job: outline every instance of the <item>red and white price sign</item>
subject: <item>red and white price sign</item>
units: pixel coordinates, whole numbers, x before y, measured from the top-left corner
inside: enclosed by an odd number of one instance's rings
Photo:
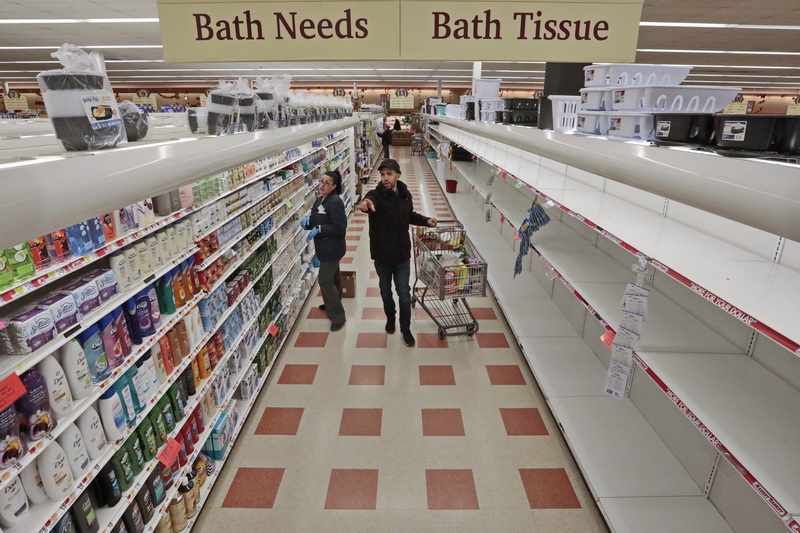
[[[0,411],[4,410],[12,404],[16,400],[26,392],[26,388],[16,373],[12,373],[0,382]]]
[[[603,336],[602,334],[601,339],[606,346],[610,349],[611,349],[613,341],[615,337],[615,333],[612,331],[607,331]]]
[[[177,457],[181,449],[181,444],[174,438],[170,438],[164,445],[157,457],[162,464],[166,466],[172,465]]]
[[[278,333],[278,327],[274,324],[273,324],[269,327],[268,331],[271,336],[275,337]]]

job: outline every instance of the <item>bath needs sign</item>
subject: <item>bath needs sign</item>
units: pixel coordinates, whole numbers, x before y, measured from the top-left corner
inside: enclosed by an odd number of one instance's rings
[[[295,60],[512,60],[574,62],[625,62],[634,60],[643,0],[554,0],[542,2],[526,2],[471,0],[452,2],[413,0],[352,0],[347,2],[326,0],[282,2],[227,0],[157,0],[165,60],[176,62]]]

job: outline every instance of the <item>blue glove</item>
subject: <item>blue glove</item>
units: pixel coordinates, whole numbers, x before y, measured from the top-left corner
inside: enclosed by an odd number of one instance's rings
[[[306,238],[308,242],[309,241],[310,241],[316,237],[320,232],[318,228],[316,227],[315,227],[311,230],[310,230]]]
[[[310,217],[305,217],[300,221],[300,225],[302,229],[307,230],[309,229],[310,221]]]

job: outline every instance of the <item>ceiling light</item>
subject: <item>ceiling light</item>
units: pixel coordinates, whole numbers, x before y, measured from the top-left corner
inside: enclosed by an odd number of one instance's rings
[[[800,26],[776,25],[760,25],[738,24],[712,23],[699,23],[677,22],[663,22],[644,21],[640,22],[640,27],[668,27],[691,28],[726,29],[742,29],[765,30],[791,30],[796,31],[800,30]]]
[[[99,23],[103,24],[112,23],[159,23],[159,18],[120,18],[74,19],[65,18],[61,19],[0,19],[0,24],[63,24],[86,23]]]

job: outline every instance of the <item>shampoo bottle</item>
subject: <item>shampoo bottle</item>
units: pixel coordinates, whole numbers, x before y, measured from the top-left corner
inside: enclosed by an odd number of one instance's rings
[[[64,499],[71,491],[74,480],[67,455],[58,442],[51,442],[42,452],[37,459],[37,464],[44,488],[47,494],[52,500],[57,501]]]
[[[111,370],[108,365],[108,361],[106,356],[100,331],[97,326],[91,326],[79,334],[78,338],[85,354],[88,365],[94,383],[100,383],[110,376]]]
[[[74,424],[70,424],[56,440],[63,449],[67,456],[73,477],[77,479],[82,479],[88,468],[90,460],[82,435],[78,428]]]
[[[10,528],[22,522],[28,511],[29,507],[28,500],[19,478],[17,477],[3,489],[0,492],[0,523],[4,527]]]
[[[100,398],[98,402],[101,420],[108,440],[114,442],[125,437],[127,426],[125,411],[119,396],[113,388],[109,388]]]
[[[86,409],[80,416],[77,421],[77,426],[81,433],[88,455],[91,460],[96,460],[100,458],[106,450],[107,446],[107,440],[101,420],[94,407],[90,405]]]
[[[52,355],[48,355],[39,363],[38,368],[45,380],[50,406],[56,418],[60,419],[71,411],[73,400],[70,388],[64,371],[62,367]]]
[[[36,461],[33,461],[20,472],[19,477],[29,500],[33,505],[49,502],[50,499],[45,490],[39,473]]]
[[[60,348],[59,353],[59,357],[61,366],[64,371],[72,396],[74,400],[80,400],[88,396],[93,390],[92,376],[90,372],[84,351],[77,339],[72,339]]]

